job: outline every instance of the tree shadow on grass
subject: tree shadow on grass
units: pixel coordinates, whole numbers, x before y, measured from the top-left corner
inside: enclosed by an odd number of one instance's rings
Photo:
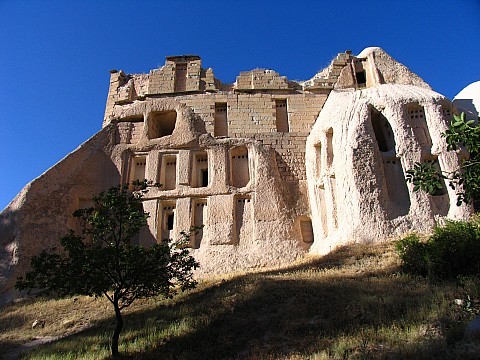
[[[272,359],[323,353],[330,354],[338,339],[350,336],[358,339],[358,343],[344,345],[343,356],[349,358],[369,352],[391,356],[373,356],[368,358],[408,358],[408,350],[375,348],[371,334],[385,327],[410,327],[427,318],[435,306],[436,295],[425,281],[397,275],[389,269],[372,269],[356,275],[348,274],[319,274],[324,270],[351,263],[363,256],[356,247],[346,247],[321,259],[279,270],[240,276],[203,287],[188,294],[173,302],[165,302],[154,306],[147,311],[141,310],[125,314],[125,331],[120,339],[130,358],[148,359]],[[113,320],[100,322],[93,328],[72,336],[80,338],[86,347],[108,348],[108,341],[113,324]],[[42,354],[55,353],[61,355],[72,351],[67,339],[43,349]],[[427,337],[424,343],[426,352],[430,345]]]
[[[0,343],[0,355],[0,359],[2,359],[6,358],[5,354],[9,354],[22,345],[22,342],[19,340],[2,340]]]

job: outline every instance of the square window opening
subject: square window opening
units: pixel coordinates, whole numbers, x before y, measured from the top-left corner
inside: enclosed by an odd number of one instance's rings
[[[159,138],[165,136],[172,135],[176,124],[177,114],[175,110],[168,110],[170,111],[165,111],[153,113],[150,115],[149,119],[148,138],[150,139]]]

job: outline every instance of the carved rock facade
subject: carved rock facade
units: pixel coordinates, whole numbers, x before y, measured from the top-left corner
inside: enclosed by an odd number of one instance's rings
[[[290,81],[272,70],[258,69],[240,73],[235,84],[223,84],[214,77],[212,69],[202,69],[200,57],[192,55],[168,57],[165,66],[145,74],[126,74],[121,71],[111,70],[110,84],[102,130],[57,164],[25,187],[0,215],[0,286],[3,302],[15,296],[12,288],[16,277],[26,271],[29,257],[43,249],[55,246],[67,227],[77,227],[70,215],[76,208],[89,206],[93,195],[111,186],[145,178],[162,184],[162,188],[150,190],[144,198],[143,207],[150,215],[148,226],[139,234],[138,243],[146,246],[162,238],[173,237],[193,225],[204,225],[203,230],[191,239],[191,252],[202,264],[197,276],[204,276],[285,264],[309,252],[322,254],[345,242],[378,241],[413,230],[426,231],[446,217],[463,218],[469,214],[469,207],[455,207],[455,195],[447,186],[436,197],[414,192],[405,182],[403,173],[417,161],[431,161],[447,172],[458,164],[457,155],[447,153],[440,135],[446,128],[454,110],[448,99],[432,90],[423,80],[378,48],[368,48],[356,57],[349,52],[339,54],[328,67],[305,82]]]

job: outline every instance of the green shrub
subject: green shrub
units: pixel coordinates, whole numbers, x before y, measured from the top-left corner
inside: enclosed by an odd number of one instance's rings
[[[421,241],[417,234],[411,234],[406,237],[400,240],[395,244],[395,248],[400,257],[402,261],[402,270],[407,273],[425,276],[428,274],[427,263],[426,259],[427,253],[427,244]]]
[[[474,220],[469,221],[449,221],[442,227],[436,227],[433,234],[428,241],[428,263],[429,273],[433,276],[440,278],[448,278],[455,277],[459,275],[475,275],[479,274],[480,266],[480,230],[479,223]]]
[[[402,270],[407,273],[424,276],[428,275],[430,278],[437,279],[455,278],[459,275],[480,275],[480,225],[478,219],[474,219],[469,221],[447,221],[445,225],[436,227],[433,233],[426,242],[421,242],[417,235],[412,234],[402,239],[396,243],[396,250],[402,261]]]

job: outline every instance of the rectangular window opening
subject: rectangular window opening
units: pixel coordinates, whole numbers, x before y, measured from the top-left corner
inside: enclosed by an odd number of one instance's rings
[[[175,77],[175,92],[182,92],[186,91],[187,68],[187,63],[178,63],[180,64],[176,64]]]
[[[366,73],[364,69],[363,71],[357,72],[355,73],[357,81],[358,88],[359,87],[365,87],[366,85],[367,80],[366,77]]]
[[[310,219],[305,219],[300,221],[300,224],[301,234],[303,242],[310,244],[314,242],[314,237],[312,224]]]
[[[146,169],[146,156],[136,156],[131,159],[130,168],[130,173],[127,180],[129,184],[130,188],[133,188],[133,182],[138,181],[142,181],[145,179]]]
[[[174,201],[161,202],[161,209],[159,221],[158,236],[158,240],[169,239],[174,239],[176,235],[175,232],[175,208],[176,206]]]
[[[418,105],[411,105],[408,109],[408,115],[410,120],[410,124],[415,138],[422,147],[430,148],[432,146],[432,142],[426,120],[425,114],[425,110],[422,106]]]
[[[223,103],[215,103],[214,126],[214,137],[228,136],[228,132],[227,111],[227,103],[221,102]]]
[[[191,187],[207,187],[209,179],[208,178],[208,156],[206,151],[200,151],[195,153],[194,152],[192,168],[193,170],[191,176],[192,176],[191,181]]]
[[[287,100],[280,100],[276,99],[275,101],[276,115],[276,126],[277,132],[289,132],[289,124],[288,117],[287,104]]]
[[[245,146],[240,146],[235,148],[230,151],[230,184],[235,187],[240,188],[245,187],[249,183],[250,179],[249,169],[248,150]]]
[[[235,238],[235,244],[239,244],[247,241],[252,234],[253,226],[253,207],[250,196],[235,196],[234,201],[235,201],[234,216]]]
[[[205,222],[207,218],[206,212],[207,210],[207,199],[195,199],[192,203],[192,210],[193,214],[192,225],[196,227],[195,231],[192,235],[191,242],[191,246],[196,249],[200,248],[203,237],[204,231]]]
[[[166,155],[162,156],[162,164],[160,174],[161,174],[160,178],[160,182],[162,185],[161,190],[172,190],[176,188],[176,180],[177,182],[176,175],[177,170],[176,167],[176,154]]]

